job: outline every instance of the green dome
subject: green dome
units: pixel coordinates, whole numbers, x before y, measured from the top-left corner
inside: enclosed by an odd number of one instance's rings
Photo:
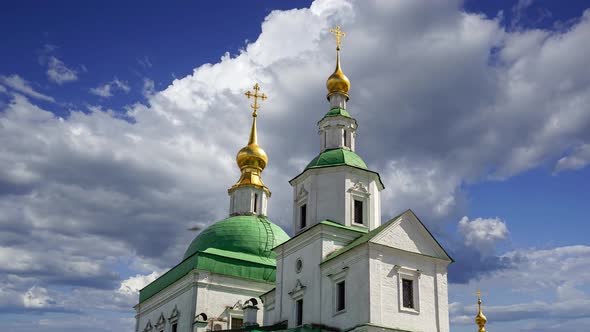
[[[201,232],[191,243],[184,255],[184,260],[198,252],[203,252],[215,249],[233,253],[252,255],[264,258],[275,258],[276,254],[271,250],[276,246],[288,240],[289,236],[278,226],[273,224],[267,217],[251,215],[253,216],[233,216],[217,222],[213,224]]]
[[[327,150],[321,153],[316,157],[306,166],[305,170],[312,168],[334,166],[343,165],[347,165],[364,169],[368,169],[366,165],[362,158],[352,151],[340,148],[335,149]]]

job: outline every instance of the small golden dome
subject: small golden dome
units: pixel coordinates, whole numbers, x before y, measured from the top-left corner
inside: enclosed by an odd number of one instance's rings
[[[343,72],[340,67],[340,57],[338,51],[337,56],[337,61],[336,68],[333,74],[327,80],[326,84],[328,91],[328,97],[334,93],[342,93],[348,97],[348,92],[350,89],[350,81]]]
[[[481,293],[478,289],[477,295],[478,293],[478,313],[475,318],[475,322],[478,326],[479,327],[478,332],[487,332],[485,328],[485,323],[486,325],[487,320],[486,316],[482,313],[481,304],[482,304],[481,297]]]
[[[251,143],[241,149],[236,156],[236,160],[238,165],[240,169],[247,167],[250,167],[259,169],[262,171],[266,166],[268,159],[266,152],[256,143]]]
[[[268,97],[263,93],[259,95],[259,86],[257,83],[254,87],[254,92],[249,91],[244,94],[249,98],[254,97],[254,103],[250,106],[255,110],[252,114],[253,119],[248,144],[239,151],[236,156],[236,162],[241,171],[241,175],[237,183],[228,190],[229,193],[240,187],[248,186],[252,186],[260,188],[266,192],[269,198],[271,194],[267,187],[264,184],[261,177],[261,173],[268,163],[268,157],[266,153],[257,143],[257,130],[256,125],[257,111],[260,107],[258,103],[258,98],[264,100]]]

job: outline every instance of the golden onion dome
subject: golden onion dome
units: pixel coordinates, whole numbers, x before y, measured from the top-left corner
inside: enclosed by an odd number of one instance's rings
[[[478,296],[478,313],[475,318],[475,322],[478,326],[479,327],[478,332],[486,332],[485,325],[487,321],[487,320],[486,316],[482,313],[481,304],[482,304],[481,297],[481,292],[479,291],[477,292]]]
[[[340,64],[340,56],[338,50],[337,55],[337,61],[336,68],[334,72],[328,79],[326,83],[326,86],[328,90],[328,96],[334,93],[340,93],[345,94],[348,98],[348,92],[350,89],[350,81],[341,69]]]
[[[251,143],[239,150],[239,151],[236,157],[237,164],[240,169],[247,167],[257,168],[258,169],[263,170],[266,166],[268,159],[266,152],[256,143]]]
[[[236,156],[236,162],[241,171],[241,175],[237,183],[228,190],[229,193],[240,187],[249,186],[257,187],[263,189],[269,197],[271,193],[262,181],[261,174],[268,162],[268,157],[266,153],[257,143],[257,130],[256,125],[257,111],[260,107],[258,103],[258,99],[264,100],[268,97],[263,93],[259,93],[260,88],[257,83],[254,87],[254,92],[249,91],[244,94],[249,98],[254,97],[254,103],[250,106],[255,110],[252,114],[253,119],[248,144],[239,151]]]

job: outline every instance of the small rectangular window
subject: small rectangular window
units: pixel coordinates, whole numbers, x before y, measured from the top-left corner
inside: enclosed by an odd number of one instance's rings
[[[403,307],[413,309],[414,307],[413,280],[407,279],[402,279],[403,299]]]
[[[348,147],[347,132],[345,129],[343,132],[343,136],[344,146],[347,147]]]
[[[257,213],[258,199],[258,195],[256,192],[254,195],[254,205],[253,209],[254,213]]]
[[[172,323],[171,332],[177,332],[177,323],[174,323],[173,325]]]
[[[363,202],[355,199],[354,202],[354,223],[361,224],[363,224],[364,223],[363,218]]]
[[[300,299],[296,301],[296,326],[299,326],[303,324],[303,301],[304,300]]]
[[[336,284],[336,311],[341,311],[345,309],[345,281],[342,281]]]
[[[300,228],[302,229],[306,227],[307,208],[306,204],[305,204],[300,207]]]
[[[231,329],[240,329],[242,327],[243,323],[243,319],[241,318],[232,317],[231,320]]]

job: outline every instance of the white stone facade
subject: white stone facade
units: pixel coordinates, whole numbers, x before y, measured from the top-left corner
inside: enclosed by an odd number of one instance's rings
[[[327,117],[321,120],[318,125],[319,129],[321,152],[330,149],[342,148],[348,150],[355,151],[356,132],[357,124],[355,119],[342,116],[330,116],[332,117]]]
[[[330,220],[341,223],[346,226],[351,226],[365,228],[371,230],[379,226],[381,222],[381,205],[380,192],[383,187],[376,173],[348,166],[337,166],[324,168],[310,169],[291,181],[294,205],[293,214],[293,229],[296,234],[314,225],[323,220]],[[363,224],[354,223],[354,200],[363,201]],[[301,227],[302,215],[302,205],[306,205],[306,227]]]
[[[254,215],[252,214],[267,216],[269,194],[261,188],[250,186],[242,186],[234,189],[229,193],[230,199],[230,216],[239,215]]]
[[[366,242],[331,259],[329,255],[345,246],[359,236],[358,232],[322,224],[310,229],[277,248],[277,281],[275,290],[262,296],[264,303],[264,325],[270,325],[287,320],[289,328],[296,327],[296,300],[303,299],[303,324],[319,324],[346,330],[366,330],[373,326],[388,330],[449,332],[448,308],[447,267],[451,260],[410,210],[383,228],[379,233]],[[405,308],[402,304],[402,283],[403,279],[412,280],[414,308]],[[336,284],[345,280],[345,310],[338,311],[336,306]],[[299,258],[303,262],[301,270],[297,272]]]
[[[177,322],[177,332],[198,332],[210,330],[217,328],[222,330],[231,329],[232,318],[243,320],[243,304],[251,298],[257,298],[261,294],[268,291],[274,287],[273,283],[260,282],[216,274],[205,271],[193,270],[183,278],[152,297],[135,306],[136,313],[136,332],[172,332],[172,323]],[[195,319],[200,313],[204,313],[208,316],[207,325],[202,327],[195,323]],[[261,325],[263,321],[263,310],[258,310],[257,324]],[[157,326],[158,322],[163,315],[165,323]],[[170,317],[175,310],[178,314],[174,317]]]

